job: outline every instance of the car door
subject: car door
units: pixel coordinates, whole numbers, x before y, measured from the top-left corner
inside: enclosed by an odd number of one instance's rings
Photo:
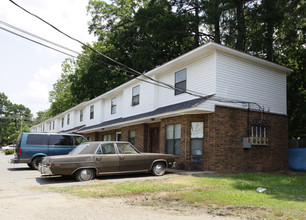
[[[119,170],[120,172],[127,171],[141,171],[148,170],[148,164],[146,159],[145,156],[138,152],[128,143],[117,143],[117,145],[119,153]]]
[[[119,170],[119,157],[116,151],[113,143],[104,143],[99,146],[94,157],[96,166],[99,174],[103,174],[107,173],[118,172]]]

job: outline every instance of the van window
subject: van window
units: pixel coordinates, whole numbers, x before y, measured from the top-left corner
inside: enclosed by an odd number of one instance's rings
[[[27,145],[48,145],[49,136],[44,134],[29,134],[26,142]]]
[[[71,140],[70,136],[64,135],[50,135],[50,145],[71,145],[71,141],[69,140]]]

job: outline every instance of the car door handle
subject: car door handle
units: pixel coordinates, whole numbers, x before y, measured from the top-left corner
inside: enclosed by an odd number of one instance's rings
[[[119,156],[120,161],[121,160],[124,160],[125,158],[126,157],[121,157]]]
[[[97,157],[96,160],[97,161],[101,161],[101,158]]]

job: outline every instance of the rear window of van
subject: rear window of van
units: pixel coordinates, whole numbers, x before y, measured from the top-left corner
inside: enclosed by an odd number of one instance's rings
[[[49,135],[39,134],[29,134],[26,142],[27,145],[48,145]]]

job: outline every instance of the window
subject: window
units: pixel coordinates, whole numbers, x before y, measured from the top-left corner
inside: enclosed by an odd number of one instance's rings
[[[140,91],[140,87],[139,85],[132,88],[132,106],[138,105],[139,103]]]
[[[55,127],[55,121],[53,121],[53,127],[52,125],[54,131]]]
[[[64,118],[62,118],[61,122],[61,126],[63,129],[64,125]]]
[[[90,106],[90,119],[93,119],[94,117],[94,105]]]
[[[175,73],[175,88],[178,88],[175,91],[175,95],[178,95],[185,92],[186,90],[186,81],[187,69],[182,69],[184,70],[181,70]]]
[[[80,110],[80,122],[84,121],[83,120],[83,110]]]
[[[116,98],[113,98],[111,101],[111,114],[115,114],[116,112],[116,105],[117,103]]]
[[[181,135],[181,124],[175,124],[171,125],[167,125],[166,128],[166,153],[169,154],[180,155]]]
[[[101,148],[102,154],[116,154],[116,152],[113,144],[104,144],[100,146],[102,147]]]
[[[103,137],[103,141],[111,141],[111,135],[104,135]]]
[[[129,131],[129,139],[128,139],[131,144],[134,145],[135,145],[135,131]]]
[[[121,132],[116,132],[116,141],[121,141]]]
[[[29,134],[26,142],[27,145],[48,145],[49,137],[48,135],[40,134]]]
[[[67,117],[67,125],[71,124],[70,123],[70,114],[68,114]]]
[[[63,135],[50,135],[50,145],[69,145],[67,146],[71,145],[71,136]]]
[[[194,155],[199,156],[203,155],[203,147],[204,129],[204,122],[192,122],[191,125],[191,155]]]
[[[117,147],[120,154],[138,154],[138,152],[134,147],[127,143],[117,143]]]

